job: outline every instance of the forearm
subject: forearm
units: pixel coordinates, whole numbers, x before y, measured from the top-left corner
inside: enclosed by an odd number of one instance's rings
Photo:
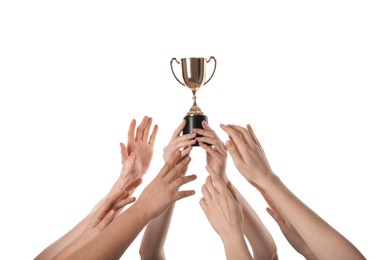
[[[245,240],[244,235],[239,233],[235,233],[231,233],[221,237],[223,243],[226,256],[226,260],[235,260],[239,259],[242,260],[246,260],[253,259],[250,253],[246,243]]]
[[[90,215],[88,215],[74,227],[68,232],[45,249],[34,259],[36,260],[40,260],[51,259],[67,247],[79,237],[82,233],[88,223],[88,222]]]
[[[101,260],[110,259],[119,259],[128,247],[135,239],[151,218],[142,208],[133,205],[116,218],[113,222],[96,237],[71,256],[74,259],[103,259]]]
[[[248,240],[252,248],[254,260],[261,259],[274,259],[277,253],[277,249],[274,241],[270,233],[254,210],[238,190],[237,191],[237,196],[240,201],[242,205],[244,218],[244,233]]]
[[[165,259],[164,246],[169,229],[170,224],[175,204],[167,209],[160,215],[154,219],[153,219],[148,223],[146,228],[144,232],[139,252],[142,260],[147,260],[151,259],[156,260]]]
[[[320,259],[365,259],[363,255],[357,250],[355,246],[339,233],[293,194],[282,182],[276,175],[271,175],[268,179],[260,181],[257,180],[252,183],[255,187],[266,192],[271,198],[280,208],[284,215],[297,231],[315,255]]]

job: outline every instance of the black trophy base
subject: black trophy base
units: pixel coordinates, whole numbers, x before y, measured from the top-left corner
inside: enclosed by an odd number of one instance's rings
[[[202,125],[202,121],[206,121],[207,125],[208,123],[208,119],[206,115],[188,115],[184,118],[186,121],[186,125],[184,129],[183,130],[183,135],[190,133],[192,133],[194,128],[198,128],[203,129]],[[199,146],[199,144],[197,141],[196,143],[191,146]],[[197,135],[198,138],[201,135]]]

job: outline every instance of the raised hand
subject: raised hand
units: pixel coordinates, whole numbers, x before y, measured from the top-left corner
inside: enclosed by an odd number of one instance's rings
[[[132,153],[135,153],[137,157],[136,164],[133,174],[135,179],[142,177],[147,171],[150,165],[153,154],[154,146],[155,141],[158,129],[157,125],[154,126],[151,135],[150,132],[151,126],[153,121],[151,117],[145,116],[137,128],[135,133],[136,121],[135,119],[132,120],[128,131],[128,139],[127,148],[122,142],[120,145],[121,147],[122,163],[124,163]]]
[[[274,175],[270,167],[264,152],[256,136],[255,135],[251,126],[247,124],[247,129],[243,127],[235,125],[221,125],[221,127],[229,136],[230,141],[227,141],[226,144],[227,149],[231,156],[237,168],[240,172],[249,182],[254,183],[257,178],[263,179],[269,176]]]
[[[243,233],[243,218],[242,207],[237,198],[229,182],[230,189],[224,184],[212,167],[208,166],[206,168],[210,175],[206,178],[206,182],[202,187],[203,198],[200,200],[200,204],[210,223],[216,232],[221,236],[228,236],[233,232]]]
[[[144,190],[140,195],[134,206],[144,207],[153,219],[159,215],[172,204],[176,201],[195,194],[195,190],[189,190],[179,191],[179,187],[196,179],[196,175],[186,176],[182,174],[183,170],[187,167],[190,161],[190,157],[187,156],[180,159],[181,154],[180,151],[176,151],[170,159],[166,163],[155,178]]]
[[[208,166],[206,168],[210,174],[207,178],[205,183],[202,187],[203,198],[200,201],[201,207],[215,231],[219,234],[223,243],[227,259],[253,259],[250,253],[244,237],[244,228],[243,226],[244,218],[241,204],[240,204],[235,191],[230,182],[226,186],[224,183],[219,177],[212,167]]]
[[[224,144],[212,128],[203,120],[202,125],[203,129],[194,128],[193,132],[202,136],[195,139],[198,141],[200,146],[206,151],[207,157],[207,165],[213,168],[216,173],[217,173],[224,183],[228,183],[228,179],[226,175],[226,170],[227,152],[226,148]]]

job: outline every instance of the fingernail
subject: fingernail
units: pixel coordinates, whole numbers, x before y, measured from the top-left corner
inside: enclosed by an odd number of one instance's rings
[[[227,148],[230,148],[232,145],[230,141],[226,141],[226,144]]]

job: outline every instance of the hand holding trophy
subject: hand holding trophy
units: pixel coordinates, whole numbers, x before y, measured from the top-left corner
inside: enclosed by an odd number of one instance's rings
[[[193,104],[189,111],[185,117],[186,122],[186,126],[183,131],[183,135],[188,133],[192,133],[194,128],[202,128],[201,124],[204,119],[208,124],[208,119],[206,115],[201,110],[197,104],[196,99],[196,94],[197,90],[210,81],[213,76],[215,72],[216,66],[216,60],[212,55],[209,59],[203,58],[182,58],[179,62],[176,58],[172,58],[170,63],[172,72],[176,80],[182,85],[187,87],[192,90],[193,96]],[[183,81],[179,80],[174,71],[173,66],[173,61],[181,65],[181,69]],[[212,59],[214,62],[214,68],[210,78],[206,80],[206,66]],[[193,146],[200,146],[196,142]]]

